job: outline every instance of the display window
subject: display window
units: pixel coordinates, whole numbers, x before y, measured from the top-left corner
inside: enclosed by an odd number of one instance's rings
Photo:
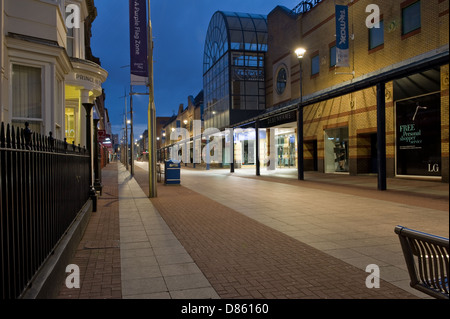
[[[430,176],[441,176],[441,129],[440,106],[440,93],[436,93],[418,97],[410,98],[396,102],[396,145],[397,175]]]
[[[341,128],[331,129],[325,130],[325,139],[324,143],[325,147],[325,173],[349,172],[349,167],[348,162],[349,156],[348,147],[349,139],[348,128]]]
[[[66,107],[65,110],[65,135],[68,144],[72,144],[74,141],[76,144],[76,134],[77,130],[76,125],[76,117],[77,119],[75,108],[70,107]]]
[[[296,168],[296,136],[295,129],[288,129],[290,130],[282,129],[277,129],[276,138],[277,160],[277,168]]]

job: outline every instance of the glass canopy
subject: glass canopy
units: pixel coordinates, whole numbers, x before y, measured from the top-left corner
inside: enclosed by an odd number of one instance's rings
[[[207,32],[204,53],[204,66],[203,70],[204,78],[205,106],[205,127],[223,128],[248,114],[265,108],[264,67],[264,59],[267,48],[267,41],[268,37],[266,15],[218,11],[213,15]]]
[[[267,21],[266,16],[257,14],[218,11],[213,15],[207,33],[204,54],[204,74],[229,50],[250,51],[267,51]]]

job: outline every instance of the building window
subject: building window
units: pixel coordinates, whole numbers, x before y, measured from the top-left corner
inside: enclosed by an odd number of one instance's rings
[[[14,126],[24,128],[25,121],[29,123],[29,128],[34,132],[41,133],[42,121],[42,70],[39,68],[13,64],[12,67],[12,123]]]
[[[74,35],[74,29],[72,28],[68,28],[67,37],[67,53],[69,57],[74,57],[74,44],[75,40]]]
[[[278,71],[277,80],[277,92],[279,95],[283,94],[286,88],[287,82],[287,72],[285,68],[283,67]]]
[[[402,9],[402,35],[405,35],[421,28],[421,20],[420,1],[418,1]]]
[[[70,107],[66,107],[65,110],[65,136],[67,140],[67,143],[71,144],[74,142],[75,144],[77,140],[76,138],[77,128],[76,123],[77,125],[76,117],[77,119],[77,113],[75,108]]]
[[[369,50],[371,50],[381,46],[384,44],[384,21],[382,20],[380,21],[380,25],[379,29],[374,27],[369,29]]]
[[[311,76],[313,76],[319,74],[320,68],[320,66],[319,53],[311,58]]]
[[[335,67],[336,65],[336,45],[335,45],[331,47],[330,48],[330,68]]]
[[[76,19],[76,16],[74,15],[74,11],[72,10],[67,6],[66,8],[65,17],[65,22],[69,21],[73,24],[71,25],[67,25],[67,37],[66,35],[67,43],[66,48],[68,56],[71,57],[80,57],[75,53],[78,51],[76,51],[79,46],[80,40],[78,39],[79,35],[79,33],[76,28],[75,21],[72,19]]]

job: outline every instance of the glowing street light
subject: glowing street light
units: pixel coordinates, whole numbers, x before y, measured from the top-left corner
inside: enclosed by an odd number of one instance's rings
[[[296,54],[298,59],[303,59],[304,56],[306,52],[306,49],[302,48],[297,48],[295,51]]]

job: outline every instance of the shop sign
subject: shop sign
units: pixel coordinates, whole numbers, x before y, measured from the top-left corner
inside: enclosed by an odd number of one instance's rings
[[[297,120],[297,112],[298,111],[294,110],[289,112],[273,116],[267,119],[261,121],[260,124],[261,127],[270,127],[288,123],[296,122]]]
[[[336,10],[335,14],[336,20],[336,66],[341,67],[349,67],[349,39],[348,16],[348,6],[336,5]]]
[[[78,81],[87,82],[93,85],[97,86],[101,86],[102,82],[97,78],[90,76],[78,73],[75,73],[75,79]]]
[[[441,132],[440,109],[440,94],[432,94],[430,95],[413,98],[396,102],[396,121],[397,125],[396,132],[397,156],[397,175],[404,175],[429,176],[441,176]]]
[[[234,68],[234,79],[237,80],[241,81],[245,80],[250,81],[264,81],[264,71],[261,69],[250,69]]]
[[[403,150],[406,149],[422,149],[422,142],[423,144],[422,135],[422,130],[417,128],[415,124],[413,123],[409,124],[400,125],[399,128],[399,134],[400,132],[399,141],[399,148]]]
[[[98,141],[99,143],[103,143],[107,137],[106,130],[98,130]]]

